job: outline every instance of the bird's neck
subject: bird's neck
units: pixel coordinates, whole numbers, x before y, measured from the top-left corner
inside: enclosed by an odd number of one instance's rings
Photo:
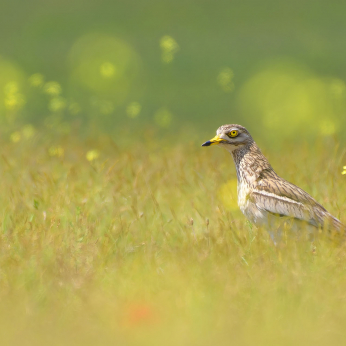
[[[276,176],[276,174],[266,158],[262,153],[254,141],[243,146],[238,149],[233,150],[231,153],[236,167],[238,183],[245,183],[249,185],[253,185],[255,183],[260,179],[270,176]]]

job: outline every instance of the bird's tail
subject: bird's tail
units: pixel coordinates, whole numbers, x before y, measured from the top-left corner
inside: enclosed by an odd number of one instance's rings
[[[324,228],[327,228],[330,232],[335,233],[346,238],[346,226],[338,219],[332,215],[328,212],[327,212],[324,219]]]

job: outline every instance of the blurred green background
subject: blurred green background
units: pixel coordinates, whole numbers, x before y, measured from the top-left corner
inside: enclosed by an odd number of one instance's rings
[[[269,143],[290,139],[314,138],[320,136],[342,135],[345,126],[346,96],[346,47],[344,43],[346,3],[338,0],[326,1],[206,1],[176,0],[172,1],[56,0],[2,1],[0,17],[1,44],[0,49],[0,116],[2,128],[13,131],[26,125],[24,132],[30,133],[33,127],[49,127],[66,134],[74,128],[95,128],[119,133],[119,125],[125,132],[145,126],[154,127],[162,134],[172,131],[208,131],[212,135],[218,126],[225,123],[240,123]]]
[[[0,345],[151,345],[230,345],[305,345],[343,345],[346,322],[346,245],[335,244],[321,235],[315,245],[286,231],[282,245],[274,246],[267,232],[249,225],[236,203],[236,173],[230,157],[225,151],[201,148],[200,144],[213,136],[218,126],[227,123],[239,123],[249,129],[279,174],[309,192],[333,214],[345,223],[346,201],[345,113],[346,109],[346,19],[346,1],[216,1],[50,0],[0,1],[0,212]]]

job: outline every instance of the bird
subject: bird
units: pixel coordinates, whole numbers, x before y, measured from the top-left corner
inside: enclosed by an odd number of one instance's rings
[[[280,177],[274,170],[267,159],[263,154],[246,128],[240,125],[234,124],[222,125],[217,129],[216,136],[210,140],[201,145],[206,146],[216,145],[225,149],[232,155],[235,164],[237,180],[238,206],[247,219],[253,224],[257,226],[271,226],[276,222],[284,219],[293,221],[290,224],[306,225],[311,230],[326,229],[332,230],[337,232],[346,231],[345,226],[304,190]]]

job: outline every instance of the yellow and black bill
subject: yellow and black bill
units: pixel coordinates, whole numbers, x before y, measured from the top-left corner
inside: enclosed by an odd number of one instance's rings
[[[225,142],[225,140],[221,138],[217,135],[215,137],[208,141],[202,144],[202,146],[209,146],[220,143],[221,142]]]

